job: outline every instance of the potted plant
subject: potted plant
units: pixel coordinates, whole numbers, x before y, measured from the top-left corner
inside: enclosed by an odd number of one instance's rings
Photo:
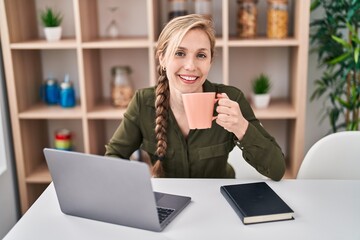
[[[48,7],[41,11],[40,15],[42,23],[44,27],[44,31],[46,39],[51,42],[53,41],[57,41],[61,38],[62,28],[61,29],[62,16],[60,12],[55,12],[52,8]]]
[[[315,89],[310,99],[312,101],[322,96],[326,107],[322,108],[324,118],[328,117],[332,128],[332,132],[336,132],[339,130],[359,130],[360,118],[360,63],[359,59],[360,53],[360,39],[359,35],[360,21],[360,1],[353,1],[349,0],[341,1],[313,0],[311,7],[311,12],[321,7],[324,11],[320,18],[314,19],[311,23],[311,29],[310,38],[312,45],[312,51],[318,53],[318,62],[320,67],[324,68],[324,72],[320,78],[315,80]]]
[[[271,82],[268,76],[262,73],[252,81],[252,101],[254,105],[255,108],[267,108],[269,104],[270,100],[271,97],[269,92],[271,88]]]

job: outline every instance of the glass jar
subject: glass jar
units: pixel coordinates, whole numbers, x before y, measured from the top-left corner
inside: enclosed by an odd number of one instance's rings
[[[111,95],[112,100],[112,104],[116,107],[121,107],[126,108],[132,98],[134,93],[133,89],[131,85],[130,77],[131,69],[129,66],[116,66],[111,69],[112,74]]]
[[[288,35],[288,1],[286,0],[268,0],[267,21],[267,37],[270,38],[274,38],[279,39],[286,38]]]
[[[203,15],[209,19],[213,18],[212,17],[212,4],[211,0],[194,0],[194,12],[195,14],[199,14]]]
[[[59,87],[57,79],[53,78],[49,78],[45,80],[41,87],[41,96],[44,102],[47,104],[51,105],[58,104],[59,98]]]
[[[252,38],[256,36],[257,28],[257,0],[238,0],[238,19],[237,24],[238,36],[241,38]]]
[[[187,5],[187,1],[185,0],[169,0],[169,12],[168,17],[169,21],[174,18],[177,17],[181,16],[186,15],[188,14]]]

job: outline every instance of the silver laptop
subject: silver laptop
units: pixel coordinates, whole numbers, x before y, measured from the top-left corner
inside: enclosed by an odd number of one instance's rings
[[[150,178],[151,178],[148,165],[142,162],[132,161],[110,157],[101,156],[69,151],[65,151],[45,148],[44,152],[56,192],[61,210],[65,214],[106,222],[153,231],[162,231],[166,225],[178,215],[191,201],[190,197],[174,195],[165,193],[153,192]]]

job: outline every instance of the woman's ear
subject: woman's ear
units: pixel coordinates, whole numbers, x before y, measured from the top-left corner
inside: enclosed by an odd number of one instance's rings
[[[166,68],[165,62],[163,54],[162,53],[159,57],[159,61],[160,65],[162,68]]]

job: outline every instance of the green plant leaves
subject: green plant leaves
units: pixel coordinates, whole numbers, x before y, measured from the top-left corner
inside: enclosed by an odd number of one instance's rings
[[[45,27],[55,27],[60,26],[60,25],[62,21],[62,16],[60,12],[56,12],[51,8],[48,7],[41,11],[40,16],[42,22]]]
[[[322,8],[325,13],[319,18],[313,20],[310,24],[310,42],[312,46],[309,52],[314,52],[318,54],[318,64],[325,69],[321,78],[314,81],[315,88],[310,98],[311,102],[324,96],[327,107],[322,109],[328,116],[333,132],[344,129],[358,130],[360,118],[360,63],[359,59],[360,55],[360,41],[359,37],[360,15],[360,0],[341,0],[337,1],[323,0],[313,0],[311,4],[311,11]]]
[[[354,60],[357,65],[359,58],[360,47],[359,46],[355,49],[354,54]]]
[[[333,65],[341,62],[348,58],[351,54],[352,53],[347,52],[343,54],[342,55],[335,58],[327,62],[328,64]]]
[[[312,2],[310,7],[310,11],[314,11],[316,9],[320,6],[320,1],[318,0],[316,0]]]
[[[262,73],[258,77],[253,80],[252,85],[253,93],[258,94],[264,94],[268,93],[272,86],[270,80],[268,76]]]

